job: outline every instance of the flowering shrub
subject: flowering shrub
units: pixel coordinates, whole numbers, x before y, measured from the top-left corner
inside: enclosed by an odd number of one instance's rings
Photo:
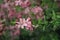
[[[58,9],[57,2],[56,1],[48,0],[38,1],[40,0],[1,0],[0,5],[0,40],[59,40],[60,36],[58,35],[56,31],[60,29],[60,15]]]

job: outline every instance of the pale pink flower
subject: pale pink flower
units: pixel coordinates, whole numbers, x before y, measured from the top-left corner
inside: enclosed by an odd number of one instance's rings
[[[17,14],[16,12],[16,18],[19,18],[17,19],[21,18],[23,13],[22,12],[18,12]]]
[[[3,9],[4,8],[8,8],[9,10],[9,3],[4,3],[6,4],[1,4],[1,8]]]
[[[16,22],[16,26],[19,28],[25,29],[24,28],[25,24],[23,23],[25,23],[25,19],[23,18],[19,18],[19,22]]]
[[[17,5],[21,4],[21,0],[15,0],[15,6],[19,6]]]
[[[28,23],[27,21],[27,24],[26,29],[29,30],[33,30],[33,28],[30,20]]]
[[[42,20],[44,17],[43,9],[41,7],[37,6],[31,9],[31,10],[35,15],[37,19],[41,18]]]
[[[20,18],[19,20],[21,21],[17,22],[16,21],[18,28],[22,28],[22,29],[26,28],[28,30],[33,30],[32,23],[31,22],[31,18],[28,17],[25,21],[25,18]]]
[[[31,11],[35,14],[42,12],[44,10],[40,7],[37,6],[31,9]]]
[[[0,11],[0,19],[3,18],[1,19],[5,19],[6,16],[4,12],[2,11]]]
[[[12,19],[13,17],[14,19],[16,12],[14,11],[16,10],[10,9],[8,13],[8,18]]]
[[[26,21],[27,23],[26,29],[31,30],[33,30],[31,19],[31,18],[28,17]]]
[[[22,2],[20,6],[23,8],[25,8],[29,6],[31,5],[29,4],[31,4],[29,0],[24,0],[26,1]]]
[[[19,5],[23,8],[30,6],[30,4],[31,4],[29,0],[23,0],[25,1],[21,0],[16,0],[15,2],[15,6],[18,6]]]
[[[16,3],[12,2],[11,1],[10,6],[14,7],[16,5],[14,4]]]
[[[29,14],[30,10],[30,8],[28,6],[27,9],[26,7],[24,11],[23,11],[25,14]]]
[[[31,21],[31,18],[29,16],[26,21]]]
[[[10,7],[9,6],[9,3],[5,3],[4,6],[6,8]]]

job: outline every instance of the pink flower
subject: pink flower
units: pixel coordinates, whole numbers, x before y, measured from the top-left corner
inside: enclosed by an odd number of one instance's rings
[[[9,9],[9,3],[4,3],[6,4],[1,4],[1,7],[2,9],[5,8]]]
[[[16,14],[16,18],[18,18],[18,19],[22,17],[23,12],[19,12],[17,13]]]
[[[25,29],[24,28],[24,26],[27,26],[23,23],[25,23],[25,19],[23,18],[19,18],[19,22],[16,22],[16,26],[19,28]]]
[[[2,16],[5,14],[3,12],[0,12],[0,19],[1,17]]]
[[[5,18],[5,13],[2,11],[0,11],[0,18]]]
[[[16,10],[10,9],[8,13],[8,18],[12,19],[13,17],[14,19],[16,12],[14,11]]]
[[[21,0],[16,0],[15,3],[16,6],[20,5],[22,8],[26,8],[27,7],[31,5],[29,4],[31,4],[29,0],[23,0],[25,1]]]
[[[25,14],[29,14],[30,10],[30,8],[28,6],[27,9],[26,7],[24,11],[23,11]]]
[[[41,7],[35,6],[37,7],[32,8],[31,11],[35,14],[39,13],[43,11]]]
[[[31,18],[28,17],[26,21],[27,24],[26,29],[29,30],[33,30],[31,19]]]
[[[44,17],[43,9],[40,7],[37,6],[31,9],[31,10],[35,15],[37,19],[41,18],[42,20]]]
[[[15,0],[15,6],[19,6],[17,5],[21,4],[21,0]]]
[[[25,28],[28,30],[33,30],[32,23],[31,22],[31,18],[29,16],[25,21],[25,18],[21,18],[20,17],[19,22],[15,22],[17,23],[17,27],[20,28],[24,29]]]
[[[22,2],[20,6],[23,8],[25,8],[29,6],[31,5],[29,4],[31,4],[29,0],[24,0],[26,1]]]
[[[29,16],[26,21],[31,21],[31,18]]]
[[[28,20],[26,28],[28,30],[33,30],[33,28],[30,20],[29,22]]]

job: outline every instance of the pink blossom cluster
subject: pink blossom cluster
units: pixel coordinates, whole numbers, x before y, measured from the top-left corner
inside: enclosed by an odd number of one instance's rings
[[[23,8],[29,7],[31,5],[30,0],[16,0],[15,2],[15,6],[19,6],[18,5],[22,7]]]
[[[31,7],[31,3],[30,0],[13,0],[15,1],[9,0],[4,0],[4,3],[0,4],[0,20],[4,20],[1,22],[0,23],[0,35],[2,35],[5,31],[6,30],[10,30],[11,35],[16,36],[14,35],[19,35],[20,33],[20,29],[24,29],[28,30],[33,31],[33,27],[32,20],[33,17],[31,16],[31,12],[35,15],[36,19],[40,19],[39,18],[43,19],[44,18],[43,9],[39,6]],[[22,8],[24,8],[24,10],[17,12],[15,7],[17,7],[18,6]],[[11,22],[13,19],[15,19],[15,25],[12,26],[11,24],[9,24],[10,21]],[[27,18],[23,18],[24,15],[28,17]],[[7,26],[6,22],[8,22],[8,23],[9,25]],[[7,21],[8,19],[9,21]],[[17,21],[16,22],[16,20],[17,20]],[[6,23],[3,23],[4,22]]]

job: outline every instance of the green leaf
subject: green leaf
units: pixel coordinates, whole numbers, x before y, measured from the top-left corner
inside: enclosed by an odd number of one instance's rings
[[[55,20],[56,20],[56,16],[58,15],[56,15],[54,10],[52,11],[53,15],[52,19]]]
[[[3,0],[0,0],[0,4],[4,3],[3,2]]]
[[[17,6],[15,7],[17,12],[21,12],[19,11],[25,10],[19,6]]]

